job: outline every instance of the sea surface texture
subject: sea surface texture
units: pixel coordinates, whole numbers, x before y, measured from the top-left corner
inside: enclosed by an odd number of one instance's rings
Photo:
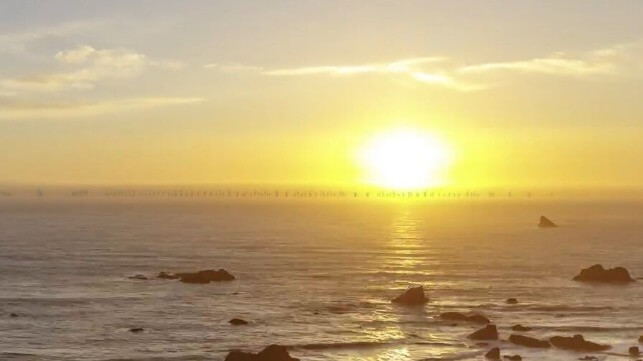
[[[607,267],[625,266],[635,278],[643,277],[643,204],[635,202],[546,201],[449,201],[418,203],[388,202],[256,202],[229,203],[56,201],[44,200],[0,200],[0,360],[222,360],[231,349],[257,351],[270,344],[288,345],[292,355],[306,361],[352,360],[357,361],[484,360],[484,353],[497,344],[505,355],[521,354],[525,360],[574,360],[592,354],[600,360],[627,360],[627,351],[643,333],[643,279],[628,285],[591,285],[571,280],[581,269],[599,263]],[[534,328],[523,334],[539,338],[582,334],[589,340],[613,346],[605,353],[578,353],[553,349],[543,350],[514,346],[506,341],[515,323]],[[235,281],[197,285],[171,280],[134,280],[127,277],[140,274],[152,277],[160,271],[177,272],[224,268],[238,277]],[[449,311],[476,312],[488,316],[499,328],[501,340],[484,346],[466,338],[480,325],[442,320],[437,315]],[[408,287],[423,284],[431,301],[423,307],[407,308],[389,302]],[[539,216],[545,215],[561,226],[553,229],[537,228]],[[246,319],[250,325],[234,327],[227,322],[233,318]],[[504,303],[508,297],[518,298],[517,306]],[[141,326],[143,333],[128,331]]]

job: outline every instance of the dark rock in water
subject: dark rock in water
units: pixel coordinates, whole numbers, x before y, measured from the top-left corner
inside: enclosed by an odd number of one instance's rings
[[[167,279],[171,280],[178,279],[179,277],[179,276],[175,274],[163,271],[158,274],[157,274],[156,278],[163,279]]]
[[[517,325],[512,326],[512,330],[515,331],[522,332],[526,332],[532,330],[532,328],[523,326],[521,324],[517,324]]]
[[[639,347],[635,346],[633,346],[628,349],[629,356],[636,357],[640,356],[641,353],[640,352]]]
[[[127,279],[138,280],[148,280],[149,278],[143,275],[139,274],[136,275],[127,277],[129,278]]]
[[[14,318],[18,317],[18,314],[14,313],[12,313],[11,312],[10,317]]]
[[[518,304],[518,300],[515,298],[508,298],[506,301],[507,304],[511,304],[513,305]]]
[[[545,216],[541,216],[539,222],[538,227],[543,228],[554,228],[558,226],[546,217]]]
[[[494,347],[485,354],[485,358],[489,359],[498,360],[500,359],[500,350],[498,347]]]
[[[225,361],[299,361],[299,359],[291,357],[288,353],[286,347],[276,345],[272,345],[267,347],[263,350],[256,354],[246,352],[238,351],[233,351],[229,353],[225,359]]]
[[[457,312],[447,312],[440,314],[440,318],[447,320],[462,321],[477,323],[482,324],[487,324],[491,321],[485,316],[479,314],[467,315]]]
[[[598,357],[594,356],[587,355],[579,359],[579,360],[584,361],[597,361],[599,360]]]
[[[408,289],[404,293],[392,300],[393,303],[397,303],[409,306],[416,305],[421,305],[427,303],[429,299],[425,295],[423,287],[419,286],[420,287],[413,287]]]
[[[133,328],[129,329],[130,332],[135,333],[143,332],[144,330],[145,329],[139,327],[137,328]]]
[[[552,345],[558,348],[563,349],[577,351],[582,351],[591,352],[602,351],[612,348],[608,345],[603,345],[588,341],[586,341],[582,335],[578,334],[571,337],[555,336],[550,338],[549,340]]]
[[[233,325],[247,325],[248,323],[248,322],[242,319],[236,318],[234,318],[230,320],[229,323]]]
[[[582,269],[580,273],[573,278],[575,281],[586,282],[615,283],[625,283],[634,282],[629,273],[628,270],[622,267],[617,267],[609,269],[605,269],[602,265],[597,264],[585,269]]]
[[[503,356],[503,358],[508,360],[511,361],[521,361],[522,359],[523,358],[519,355],[515,355],[509,356],[511,355],[505,355],[507,356]]]
[[[521,335],[512,334],[509,338],[509,341],[514,344],[527,347],[534,348],[550,348],[551,344],[547,341]]]
[[[640,343],[643,343],[643,336],[640,336],[638,339],[639,344]]]
[[[222,268],[218,270],[206,270],[200,271],[193,273],[178,273],[181,282],[193,284],[207,284],[211,282],[230,281],[234,280],[236,278],[231,274]]]
[[[492,324],[489,324],[483,328],[476,331],[468,336],[469,339],[480,340],[497,340],[498,338],[498,333],[496,325]]]

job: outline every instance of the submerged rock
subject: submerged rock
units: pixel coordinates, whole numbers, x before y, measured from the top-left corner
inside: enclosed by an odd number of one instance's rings
[[[164,272],[166,271],[162,271],[158,274],[157,274],[156,278],[163,279],[167,279],[172,280],[177,279],[180,277],[177,275],[172,273]]]
[[[513,334],[509,337],[509,341],[514,344],[527,347],[534,348],[550,348],[551,344],[547,341],[521,335]]]
[[[494,347],[485,354],[485,358],[495,360],[499,360],[500,358],[500,350],[498,347]]]
[[[522,359],[523,358],[519,355],[504,355],[503,358],[510,361],[521,361]]]
[[[507,304],[511,304],[513,305],[518,304],[518,300],[515,298],[508,298],[506,301]]]
[[[532,328],[523,326],[521,324],[517,324],[513,326],[512,325],[512,330],[515,331],[522,332],[526,332],[532,330]]]
[[[143,275],[139,274],[136,275],[127,277],[129,278],[127,279],[138,280],[149,280],[149,278]]]
[[[633,357],[637,357],[640,356],[641,353],[640,352],[639,347],[635,346],[633,346],[628,349],[628,354]]]
[[[144,329],[140,327],[136,327],[138,328],[133,328],[129,329],[129,332],[135,333],[139,333],[144,331]]]
[[[248,323],[248,322],[242,319],[236,318],[234,318],[229,321],[229,323],[232,325],[247,325]]]
[[[469,339],[478,340],[497,340],[498,338],[498,333],[496,325],[492,324],[489,324],[483,328],[478,330],[474,332],[468,336]]]
[[[609,269],[605,269],[601,264],[597,264],[585,269],[582,269],[580,273],[572,279],[572,280],[583,282],[617,283],[625,283],[634,282],[627,269],[621,267],[617,267]]]
[[[421,305],[427,303],[429,299],[425,296],[424,290],[422,286],[417,286],[419,287],[414,287],[407,289],[404,293],[392,300],[392,302],[409,306],[417,305]]]
[[[299,359],[291,357],[288,353],[286,347],[276,345],[272,345],[267,347],[259,353],[255,354],[247,352],[237,351],[231,351],[224,360],[226,361],[299,361]]]
[[[235,277],[224,269],[220,269],[218,270],[204,270],[193,273],[178,273],[177,275],[181,282],[193,284],[207,284],[211,282],[231,281],[236,279]]]
[[[460,321],[470,322],[482,324],[487,324],[491,321],[486,317],[482,315],[478,314],[467,315],[462,313],[456,312],[447,312],[440,314],[440,318],[447,320]]]
[[[539,222],[538,227],[543,228],[554,228],[558,226],[546,217],[545,216],[541,216]]]
[[[14,313],[12,313],[11,312],[10,317],[14,318],[18,317],[18,314]]]
[[[588,341],[587,342],[581,334],[577,334],[572,337],[555,336],[550,338],[549,340],[552,345],[558,348],[563,349],[577,351],[582,351],[591,352],[602,351],[612,348],[608,345],[603,345]]]

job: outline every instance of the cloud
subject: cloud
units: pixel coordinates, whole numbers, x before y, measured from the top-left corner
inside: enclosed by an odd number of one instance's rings
[[[345,77],[371,74],[401,77],[423,84],[443,87],[465,92],[478,91],[494,87],[497,84],[511,82],[510,75],[520,73],[527,73],[551,76],[570,77],[578,79],[592,79],[600,77],[627,77],[643,75],[643,42],[620,44],[583,53],[575,53],[558,52],[547,56],[515,61],[501,61],[464,65],[451,58],[438,56],[409,58],[386,63],[369,63],[346,65],[320,65],[269,69],[262,67],[236,64],[224,65],[215,63],[205,65],[205,67],[229,73],[247,73],[275,77],[295,77],[318,76]]]
[[[25,52],[27,47],[30,43],[55,37],[63,37],[89,29],[94,28],[104,21],[75,21],[73,22],[68,22],[45,27],[41,27],[21,32],[5,33],[0,34],[0,53],[20,53]]]
[[[193,104],[203,102],[205,99],[198,97],[136,97],[131,98],[112,100],[87,102],[81,101],[58,101],[54,102],[38,101],[30,101],[0,98],[0,119],[7,120],[12,120],[28,118],[40,119],[59,118],[67,118],[71,117],[95,115],[110,113],[116,113],[124,111],[144,109],[165,106]]]
[[[580,78],[587,78],[601,76],[622,76],[639,75],[643,65],[643,43],[630,43],[628,44],[620,44],[579,54],[572,54],[564,52],[558,52],[548,56],[519,61],[501,62],[494,62],[465,66],[458,69],[459,74],[473,74],[506,72],[537,73],[558,76],[568,76]]]
[[[48,92],[72,89],[90,89],[95,87],[97,83],[103,80],[118,78],[130,78],[138,75],[145,69],[150,67],[174,70],[181,68],[183,63],[170,60],[151,60],[146,55],[125,49],[96,49],[86,44],[72,49],[61,51],[55,54],[55,60],[64,68],[56,72],[43,73],[15,78],[0,79],[0,93],[23,93]]]

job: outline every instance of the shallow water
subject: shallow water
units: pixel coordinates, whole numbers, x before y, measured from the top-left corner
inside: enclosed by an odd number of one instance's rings
[[[511,334],[510,326],[518,323],[535,328],[526,334],[538,337],[583,333],[589,340],[613,345],[611,352],[596,355],[605,360],[621,359],[643,333],[643,281],[627,286],[591,286],[570,280],[582,268],[597,263],[626,266],[634,276],[643,277],[643,203],[506,201],[457,201],[420,204],[390,203],[249,203],[103,203],[89,200],[70,203],[44,200],[0,201],[0,360],[222,360],[230,349],[240,348],[255,351],[273,343],[292,346],[291,354],[304,360],[398,361],[423,360],[481,360],[490,346],[480,346],[465,337],[479,326],[438,320],[439,312],[477,310],[498,324],[503,340]],[[239,278],[235,282],[191,285],[162,280],[139,281],[126,278],[135,274],[153,275],[161,271],[187,271],[208,268],[225,268]],[[574,360],[586,354],[516,347],[500,340],[502,354],[520,354],[527,360]],[[412,309],[391,305],[390,300],[410,285],[423,284],[432,300],[424,308]],[[542,213],[561,224],[558,229],[538,229],[535,224]],[[249,326],[233,327],[226,322],[235,316],[251,321]],[[145,327],[143,334],[128,333],[130,327]],[[507,297],[519,298],[519,305],[505,305]]]

